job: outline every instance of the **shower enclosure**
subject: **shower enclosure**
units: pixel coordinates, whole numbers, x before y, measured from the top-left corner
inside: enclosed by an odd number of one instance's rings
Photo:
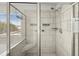
[[[78,31],[79,32],[78,28],[79,22],[78,18],[79,16],[79,7],[78,2],[76,3],[72,2],[68,3],[62,2],[58,3],[60,2],[53,2],[49,3],[45,2],[44,3],[40,2],[41,3],[31,2],[4,2],[6,3],[1,2],[0,5],[0,55],[17,56],[73,56],[77,55],[78,57],[79,53],[79,51],[78,47],[79,49],[78,43],[79,39],[79,35]]]

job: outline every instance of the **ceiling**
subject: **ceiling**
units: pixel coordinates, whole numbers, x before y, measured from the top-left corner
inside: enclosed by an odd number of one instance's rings
[[[62,3],[58,2],[55,2],[51,3],[53,2],[47,3],[48,2],[44,3],[41,3],[41,10],[48,11],[50,11],[52,7],[53,8],[55,9],[57,6],[58,8],[61,7],[63,5],[67,4],[71,4],[73,2],[60,2]],[[37,9],[37,4],[33,4],[21,3],[12,3],[12,5],[13,5],[19,9],[19,10],[24,11],[24,10],[27,11],[36,11]]]
[[[37,9],[37,4],[33,4],[21,3],[10,3],[24,13],[26,11],[36,11]],[[48,11],[50,11],[52,7],[53,8],[55,9],[56,7],[60,7],[65,4],[71,4],[73,2],[50,2],[46,3],[48,2],[45,2],[41,3],[41,10]],[[7,3],[5,2],[0,2],[0,11],[6,11],[7,9]]]

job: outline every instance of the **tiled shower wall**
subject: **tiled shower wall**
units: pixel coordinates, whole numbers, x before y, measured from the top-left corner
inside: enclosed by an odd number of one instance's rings
[[[73,34],[71,29],[72,29],[72,25],[71,25],[71,18],[72,18],[72,7],[70,7],[71,5],[64,5],[62,6],[63,7],[56,11],[56,25],[58,29],[56,35],[58,36],[56,37],[56,54],[61,56],[62,55],[62,56],[70,56],[72,54],[72,39],[73,39],[73,35],[72,34]],[[60,14],[62,14],[60,15]],[[69,8],[70,7],[70,8]]]

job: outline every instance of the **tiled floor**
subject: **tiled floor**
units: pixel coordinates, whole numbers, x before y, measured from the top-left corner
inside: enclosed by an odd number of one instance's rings
[[[41,56],[56,56],[56,54],[54,53],[50,54],[44,54]]]

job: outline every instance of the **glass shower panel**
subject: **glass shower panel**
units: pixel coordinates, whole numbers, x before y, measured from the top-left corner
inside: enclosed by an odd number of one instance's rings
[[[24,25],[25,27],[25,20],[24,15],[19,12],[19,10],[17,10],[15,6],[11,4],[10,5],[10,25],[9,23],[10,27],[10,55],[19,55],[19,52],[21,52],[25,42],[25,30],[23,29],[25,29]],[[22,43],[23,43],[23,44],[22,45]]]
[[[37,20],[38,22],[37,17],[37,4],[35,3],[31,4],[33,3],[25,3],[27,4],[19,3],[11,3],[10,6],[10,55],[17,55],[15,56],[20,55],[31,56],[36,55],[34,56],[38,55],[38,29],[37,31],[38,27],[36,26],[38,26],[37,22],[38,24]],[[25,38],[26,36],[26,40]]]
[[[7,8],[7,3],[5,3],[1,2],[0,5],[0,55],[7,55],[7,11],[6,6]]]

